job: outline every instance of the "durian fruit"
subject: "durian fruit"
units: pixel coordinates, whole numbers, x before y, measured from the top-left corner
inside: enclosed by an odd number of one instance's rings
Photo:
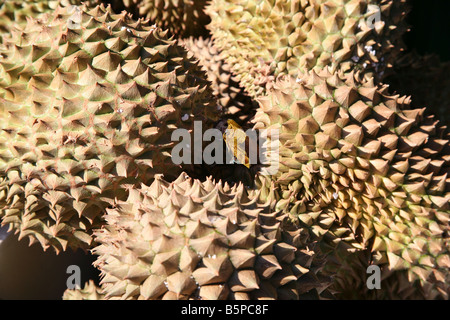
[[[66,290],[63,295],[62,299],[65,300],[103,300],[105,295],[102,291],[102,289],[97,286],[96,285],[93,280],[88,280],[90,281],[86,282],[83,288],[69,289]]]
[[[426,107],[426,112],[432,114],[450,129],[450,118],[449,114],[450,106],[450,79],[448,75],[450,72],[450,62],[441,62],[439,56],[433,54],[421,56],[415,52],[413,52],[406,55],[396,63],[394,71],[385,81],[390,85],[391,91],[396,91],[400,94],[405,95],[411,95],[412,99],[411,105],[415,108]]]
[[[123,8],[136,16],[148,19],[159,27],[169,30],[170,34],[179,37],[200,36],[204,36],[208,34],[206,26],[210,21],[209,17],[204,11],[208,0],[117,0],[112,2],[118,12]]]
[[[336,299],[352,300],[356,299],[373,300],[413,300],[436,299],[442,299],[446,295],[445,291],[440,294],[438,290],[430,290],[426,286],[420,285],[420,281],[410,281],[407,270],[396,271],[390,270],[387,265],[380,266],[380,288],[372,288],[368,286],[367,281],[371,282],[370,276],[374,274],[373,270],[368,272],[370,266],[374,264],[371,262],[372,256],[368,250],[364,251],[360,251],[350,255],[333,255],[333,259],[338,260],[332,262],[328,261],[327,265],[331,263],[339,263],[334,266],[338,270],[334,277],[333,283],[329,289],[335,295]],[[338,259],[344,256],[346,259]]]
[[[310,227],[313,234],[326,240],[323,250],[333,252],[337,243],[342,242],[358,250],[371,250],[373,264],[388,265],[390,270],[407,270],[409,281],[417,280],[430,290],[430,297],[437,291],[443,294],[448,291],[450,259],[449,252],[450,148],[448,132],[431,116],[424,116],[424,109],[409,109],[410,98],[389,95],[387,86],[376,86],[371,82],[362,82],[360,76],[353,74],[345,76],[325,69],[319,72],[312,71],[297,78],[287,77],[279,80],[268,96],[259,98],[260,108],[255,117],[255,129],[279,130],[279,168],[277,174],[262,179],[273,180],[280,189],[280,195],[275,209],[288,212]],[[266,193],[270,192],[270,185],[262,183]]]
[[[315,251],[315,243],[309,241],[307,229],[299,228],[288,220],[285,214],[272,211],[268,205],[259,204],[255,199],[250,199],[242,183],[233,187],[208,179],[203,183],[182,173],[171,185],[160,176],[149,186],[142,185],[139,189],[131,189],[128,201],[119,201],[106,215],[107,225],[94,233],[99,245],[91,251],[99,257],[94,264],[101,272],[101,285],[108,299],[201,299],[206,300],[241,299],[299,299],[303,294],[322,293],[328,284],[326,279],[319,279],[316,275],[323,265],[323,260]]]
[[[178,142],[170,140],[174,129],[193,130],[195,120],[202,120],[204,130],[212,126],[220,114],[205,74],[194,60],[188,57],[186,50],[167,37],[166,32],[141,20],[135,21],[126,13],[116,15],[102,5],[90,10],[84,8],[74,12],[60,7],[44,21],[31,20],[24,31],[13,32],[11,38],[5,38],[5,49],[1,51],[0,69],[0,215],[3,224],[9,224],[20,233],[20,237],[31,236],[31,242],[38,240],[44,248],[51,246],[57,251],[65,250],[67,246],[87,248],[92,244],[90,229],[99,226],[105,207],[114,199],[125,199],[128,184],[149,182],[155,173],[164,173],[168,179],[177,177],[182,168],[171,160],[171,148]]]
[[[231,71],[231,66],[225,60],[224,54],[216,48],[211,39],[199,37],[199,38],[190,37],[181,41],[190,53],[197,59],[207,72],[208,80],[211,81],[215,96],[217,96],[218,102],[221,106],[224,113],[224,117],[232,119],[242,126],[250,121],[256,112],[257,104],[249,95],[245,93],[244,89],[240,86],[238,81]]]
[[[62,6],[81,5],[82,2],[89,6],[93,6],[100,3],[100,0],[0,0],[0,43],[2,37],[6,34],[10,33],[13,28],[20,28],[25,26],[27,22],[27,18],[35,18],[37,19],[41,17],[45,14],[50,13],[55,10],[58,5]]]
[[[207,9],[212,21],[208,26],[218,48],[227,54],[226,60],[232,67],[232,71],[236,73],[241,83],[252,96],[257,96],[266,92],[266,85],[270,85],[270,75],[275,76],[289,74],[295,77],[299,71],[314,70],[329,66],[334,70],[339,69],[343,71],[362,70],[368,78],[375,77],[377,81],[382,79],[385,73],[389,70],[403,48],[402,36],[407,29],[404,19],[409,9],[405,0],[396,1],[390,0],[218,0],[212,0]]]

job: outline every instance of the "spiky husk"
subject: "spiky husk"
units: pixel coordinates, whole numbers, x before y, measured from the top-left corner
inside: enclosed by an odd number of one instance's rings
[[[64,292],[62,300],[103,300],[105,295],[104,295],[101,288],[97,287],[93,280],[88,280],[90,281],[86,282],[83,288],[72,289],[68,289]]]
[[[119,8],[123,8],[137,16],[148,19],[153,23],[162,28],[169,30],[170,34],[179,37],[200,36],[204,36],[208,33],[206,26],[210,21],[209,16],[205,13],[205,9],[207,2],[206,0],[122,0],[118,1],[120,3],[115,5]]]
[[[13,28],[23,28],[27,22],[27,18],[34,18],[38,19],[45,14],[50,13],[59,5],[63,6],[76,5],[81,5],[82,2],[89,6],[93,6],[100,3],[100,0],[0,0],[0,43],[3,35],[10,33]]]
[[[195,38],[191,37],[181,41],[200,63],[207,71],[208,79],[212,83],[212,87],[220,105],[226,117],[234,120],[241,125],[248,123],[253,117],[257,108],[256,102],[248,96],[240,85],[237,79],[231,72],[231,66],[225,60],[223,53],[214,46],[212,39]]]
[[[67,8],[59,8],[45,21],[32,20],[23,31],[14,32],[11,38],[5,38],[5,49],[1,51],[0,66],[0,102],[1,106],[0,127],[0,214],[3,224],[9,224],[20,233],[20,237],[31,236],[31,241],[38,240],[44,248],[51,246],[58,250],[65,250],[66,246],[87,248],[93,242],[89,231],[100,224],[104,209],[112,199],[126,197],[125,184],[149,182],[155,173],[165,173],[167,178],[178,176],[182,168],[171,160],[171,149],[177,142],[171,141],[171,133],[178,128],[192,130],[194,120],[202,120],[204,129],[213,125],[219,112],[205,74],[194,60],[188,57],[186,50],[167,37],[166,32],[141,20],[134,21],[125,12],[116,15],[102,5],[91,10],[71,11]]]
[[[381,265],[379,273],[373,269],[367,269],[373,265],[372,259],[372,255],[368,249],[350,254],[341,251],[341,255],[333,254],[327,263],[327,267],[325,271],[332,270],[335,275],[333,283],[329,289],[337,299],[380,300],[409,300],[442,299],[448,297],[448,292],[443,291],[439,284],[428,283],[424,283],[419,280],[411,278],[407,270],[390,270],[387,265]],[[374,276],[380,276],[380,288],[372,288],[368,286],[374,283],[368,278]]]
[[[450,106],[450,62],[441,62],[437,55],[429,55],[421,56],[414,52],[406,55],[396,63],[394,71],[390,76],[386,78],[386,82],[390,85],[391,91],[396,91],[403,95],[411,95],[412,99],[411,105],[415,108],[426,107],[426,113],[432,114],[450,129],[450,118],[449,114]]]
[[[212,21],[208,26],[211,31],[217,47],[225,52],[227,61],[232,67],[232,71],[237,74],[241,83],[252,96],[257,96],[265,92],[271,75],[275,77],[282,74],[288,74],[296,76],[299,70],[305,71],[329,66],[334,70],[338,69],[347,72],[354,70],[363,70],[367,78],[374,77],[379,81],[390,68],[403,48],[402,36],[407,29],[404,18],[408,10],[405,0],[398,1],[388,0],[271,0],[212,0],[207,9]],[[378,13],[381,21],[372,24]]]
[[[269,206],[258,204],[256,200],[249,199],[243,184],[230,188],[228,184],[214,183],[210,178],[202,183],[183,174],[170,185],[159,176],[149,187],[143,185],[138,189],[131,190],[128,201],[117,203],[115,209],[108,209],[107,226],[95,232],[96,240],[100,245],[93,249],[93,253],[100,256],[94,264],[101,270],[101,284],[108,299],[202,299],[206,300],[235,299],[299,299],[303,294],[322,293],[328,282],[315,276],[323,266],[320,257],[315,251],[315,243],[308,241],[308,231],[298,227],[287,219],[287,215],[271,211]]]
[[[311,72],[296,79],[289,77],[279,80],[268,96],[259,99],[260,107],[255,117],[257,129],[279,129],[280,154],[278,173],[266,179],[273,179],[280,188],[276,208],[294,214],[320,238],[324,238],[324,252],[333,252],[336,244],[342,241],[359,250],[367,249],[372,252],[371,262],[381,265],[388,264],[390,270],[407,270],[410,281],[417,279],[425,286],[431,283],[434,291],[447,292],[450,265],[448,240],[449,235],[450,165],[450,147],[448,134],[432,116],[423,116],[424,109],[409,109],[409,98],[389,95],[386,86],[375,86],[370,82],[360,83],[360,77],[352,74],[344,76],[324,70],[319,73]],[[270,192],[270,186],[263,181],[263,187]]]

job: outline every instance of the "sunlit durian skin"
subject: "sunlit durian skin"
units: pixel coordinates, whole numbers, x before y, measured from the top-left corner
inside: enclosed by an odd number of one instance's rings
[[[50,14],[58,5],[63,6],[71,6],[69,5],[77,6],[83,3],[90,6],[94,6],[100,3],[100,0],[45,0],[0,0],[0,44],[2,37],[11,32],[12,29],[17,28],[23,28],[27,23],[27,18],[34,18],[38,19],[42,17],[46,14]]]
[[[257,104],[245,91],[239,84],[239,82],[235,75],[231,72],[231,66],[225,60],[224,54],[214,45],[212,40],[207,38],[197,38],[191,37],[180,41],[185,45],[188,51],[193,54],[195,58],[199,60],[200,64],[207,70],[208,80],[212,82],[212,87],[220,105],[224,113],[224,117],[232,119],[241,125],[246,125],[253,117],[257,108]]]
[[[270,210],[270,206],[260,204],[249,198],[247,192],[242,184],[233,187],[208,179],[202,183],[183,174],[170,185],[160,176],[151,185],[131,190],[129,199],[117,203],[114,209],[109,209],[106,218],[108,224],[95,232],[96,240],[100,245],[93,249],[93,253],[99,256],[94,264],[102,273],[101,285],[108,299],[201,299],[205,300],[244,299],[299,299],[304,294],[314,292],[319,295],[329,284],[315,276],[323,266],[321,256],[316,252],[315,243],[309,241],[308,231],[290,222],[287,215]]]
[[[389,71],[403,49],[402,35],[406,32],[405,16],[409,10],[405,0],[397,1],[387,0],[213,0],[206,9],[212,20],[208,26],[215,41],[215,45],[226,54],[226,61],[231,65],[241,84],[254,97],[265,93],[271,81],[270,76],[290,74],[296,78],[298,71],[318,70],[326,66],[345,72],[362,70],[367,78],[374,77],[378,82]]]
[[[352,74],[345,76],[325,70],[301,75],[298,79],[287,77],[280,79],[268,96],[259,98],[260,108],[255,117],[256,129],[278,129],[280,133],[280,160],[278,173],[271,177],[263,177],[262,187],[271,190],[265,180],[273,180],[280,189],[278,198],[274,201],[278,209],[287,211],[296,216],[319,237],[326,237],[329,242],[324,250],[332,253],[337,243],[343,242],[353,250],[370,250],[372,263],[389,266],[389,270],[407,270],[410,282],[417,279],[430,291],[428,297],[433,297],[448,291],[449,266],[449,218],[450,182],[449,171],[450,157],[448,132],[431,116],[424,116],[424,109],[409,109],[409,98],[389,95],[386,86],[376,86],[369,82],[362,82],[359,76]]]
[[[93,280],[88,280],[90,281],[86,282],[83,288],[67,289],[64,293],[62,299],[65,300],[103,300],[105,295],[102,291],[102,289],[97,286],[96,285]]]
[[[88,248],[92,243],[90,230],[101,225],[105,207],[115,199],[125,199],[127,185],[136,183],[149,182],[156,173],[164,173],[168,179],[177,177],[182,169],[171,160],[171,149],[178,142],[170,140],[172,132],[177,129],[193,130],[194,120],[202,121],[205,129],[212,126],[220,113],[205,74],[194,59],[187,57],[186,50],[167,37],[166,32],[141,20],[136,21],[124,12],[119,15],[113,14],[109,7],[99,6],[93,9],[81,8],[81,12],[59,7],[46,21],[31,20],[24,31],[17,31],[5,38],[0,60],[0,215],[3,224],[9,224],[20,233],[20,237],[31,236],[31,242],[38,240],[44,248],[51,246],[57,251],[64,250],[69,246]]]

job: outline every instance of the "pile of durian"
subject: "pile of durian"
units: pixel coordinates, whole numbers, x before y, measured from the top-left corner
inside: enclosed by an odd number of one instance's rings
[[[0,223],[35,246],[59,252],[82,249],[96,256],[95,266],[101,274],[100,282],[89,281],[85,287],[66,291],[63,299],[239,299],[449,299],[450,290],[449,222],[450,218],[450,149],[448,128],[438,115],[447,115],[449,85],[439,81],[442,90],[414,92],[412,72],[420,82],[425,69],[430,83],[447,65],[429,58],[405,54],[403,36],[409,27],[404,20],[410,9],[408,0],[91,0],[0,0]],[[232,123],[243,129],[279,129],[279,137],[267,142],[279,143],[279,172],[270,176],[261,174],[260,167],[240,163],[221,165],[176,165],[170,155],[176,144],[170,137],[176,129],[194,130],[194,121],[201,121],[203,130]],[[381,269],[381,289],[368,289],[366,269],[373,264]]]

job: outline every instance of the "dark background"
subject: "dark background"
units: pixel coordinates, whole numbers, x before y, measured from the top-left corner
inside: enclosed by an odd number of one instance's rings
[[[442,61],[450,61],[450,0],[410,0],[412,7],[408,20],[411,31],[405,37],[405,41],[409,51],[415,49],[419,54],[435,53],[439,55]]]

